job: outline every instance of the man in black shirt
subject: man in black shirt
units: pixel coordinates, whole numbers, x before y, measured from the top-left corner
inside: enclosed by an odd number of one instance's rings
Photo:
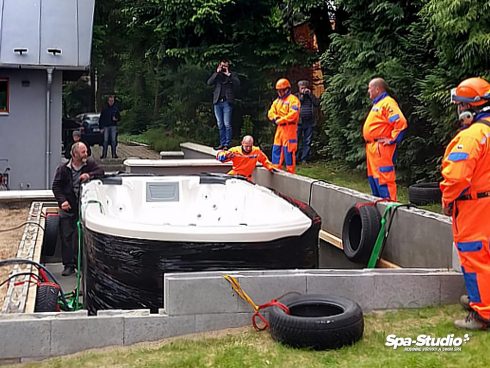
[[[110,141],[111,148],[112,158],[118,158],[116,151],[117,143],[117,128],[118,124],[121,119],[120,111],[115,104],[115,98],[112,94],[108,98],[107,105],[101,112],[99,120],[99,126],[104,135],[103,148],[101,159],[107,157],[108,146]]]
[[[215,148],[216,150],[227,149],[231,146],[232,132],[232,125],[231,120],[234,98],[234,91],[239,87],[240,83],[236,73],[230,71],[230,64],[228,60],[224,59],[220,61],[216,70],[207,81],[208,86],[214,85],[213,99],[214,111],[216,118],[219,131],[220,141],[219,146]]]
[[[301,103],[300,116],[300,120],[298,124],[297,136],[298,142],[298,147],[301,141],[301,148],[298,148],[297,157],[297,161],[300,163],[305,163],[309,160],[312,140],[315,123],[315,110],[319,105],[319,101],[317,97],[313,95],[309,87],[310,85],[307,80],[302,80],[298,82],[298,87],[299,91],[296,95],[299,99]]]
[[[87,148],[83,142],[75,142],[71,148],[71,159],[66,163],[60,165],[56,171],[52,186],[52,190],[59,207],[60,223],[60,231],[62,251],[62,260],[64,267],[62,274],[64,276],[68,276],[74,273],[77,255],[75,250],[78,238],[77,235],[77,224],[79,213],[79,201],[80,189],[83,182],[102,176],[105,172],[98,165],[93,158],[87,156]]]

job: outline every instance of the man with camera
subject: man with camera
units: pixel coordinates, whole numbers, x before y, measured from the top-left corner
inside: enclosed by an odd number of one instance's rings
[[[234,98],[234,92],[239,87],[240,83],[236,73],[230,71],[230,62],[226,59],[222,59],[219,63],[216,70],[207,81],[207,85],[214,86],[213,98],[214,112],[216,117],[219,133],[220,142],[218,147],[214,148],[218,150],[225,149],[231,146],[232,132],[232,125],[231,120]]]
[[[301,144],[301,149],[298,149],[297,157],[298,163],[305,163],[309,160],[313,133],[315,124],[315,110],[319,105],[319,101],[317,97],[313,95],[309,87],[310,86],[309,81],[305,80],[298,81],[298,87],[299,91],[296,95],[301,102],[300,119],[298,125],[297,134],[298,144]]]

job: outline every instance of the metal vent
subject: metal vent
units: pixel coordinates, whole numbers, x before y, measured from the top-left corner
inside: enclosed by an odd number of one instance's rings
[[[163,183],[146,183],[146,202],[174,202],[179,201],[179,187],[178,182],[167,182]]]

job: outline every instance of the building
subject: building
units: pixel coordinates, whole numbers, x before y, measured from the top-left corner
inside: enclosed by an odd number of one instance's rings
[[[62,139],[62,80],[79,76],[89,68],[95,0],[0,0],[0,175],[8,170],[9,188],[13,190],[26,189],[50,189],[55,170],[61,159]]]

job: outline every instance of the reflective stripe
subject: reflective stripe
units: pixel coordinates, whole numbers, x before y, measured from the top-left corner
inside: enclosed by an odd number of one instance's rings
[[[457,247],[460,252],[473,252],[478,251],[482,249],[483,245],[481,241],[476,241],[472,242],[459,242],[457,243]]]
[[[289,142],[292,143],[297,143],[297,139],[290,139]]]
[[[392,172],[394,170],[394,166],[382,166],[384,167],[379,167],[379,171],[383,173]]]
[[[299,109],[299,107],[295,105],[293,105],[292,108],[293,110],[298,111]]]
[[[389,118],[389,122],[392,123],[399,119],[400,118],[399,114],[396,114]]]
[[[464,275],[465,284],[470,302],[476,303],[480,303],[481,301],[481,297],[479,291],[477,278],[477,274],[475,273],[471,273],[465,272],[464,268],[462,266],[463,277]]]
[[[448,160],[455,162],[465,160],[469,157],[469,154],[464,152],[453,152],[448,155]]]

